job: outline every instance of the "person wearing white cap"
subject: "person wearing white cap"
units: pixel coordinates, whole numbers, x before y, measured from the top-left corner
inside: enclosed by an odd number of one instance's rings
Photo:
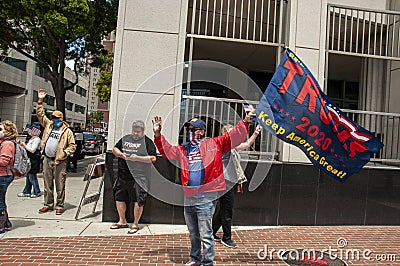
[[[43,104],[43,100],[47,94],[45,89],[40,89],[38,92],[38,101],[36,111],[40,124],[44,127],[43,136],[41,143],[41,151],[45,156],[43,164],[44,192],[44,206],[39,211],[39,213],[45,213],[54,209],[54,182],[56,187],[57,196],[55,205],[56,209],[56,215],[61,215],[64,210],[65,193],[66,173],[66,163],[68,157],[74,154],[76,147],[73,133],[69,128],[68,124],[63,119],[63,113],[57,110],[52,113],[52,120],[48,119],[45,114]]]

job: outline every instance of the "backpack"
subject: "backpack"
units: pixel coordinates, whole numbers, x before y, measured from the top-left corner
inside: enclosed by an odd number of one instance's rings
[[[24,176],[30,171],[31,167],[31,163],[29,158],[27,152],[24,147],[23,147],[16,142],[12,141],[14,144],[15,148],[14,159],[14,163],[11,167],[11,170],[15,176],[19,177]]]

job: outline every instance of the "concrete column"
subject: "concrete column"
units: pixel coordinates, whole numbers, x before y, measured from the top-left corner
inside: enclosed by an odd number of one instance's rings
[[[24,127],[27,123],[31,123],[32,102],[33,100],[33,89],[34,85],[33,78],[35,71],[36,64],[34,61],[28,60],[27,59],[26,80],[26,86],[25,88],[27,93],[24,98],[23,122]]]
[[[390,88],[389,103],[389,107],[388,112],[396,113],[400,113],[400,106],[398,102],[398,100],[400,97],[400,92],[399,88],[400,80],[400,62],[398,61],[393,61],[391,62],[390,73]]]
[[[0,111],[2,120],[9,120],[13,122],[16,126],[19,132],[21,132],[24,126],[23,122],[23,117],[24,105],[25,95],[17,95],[19,96],[15,96],[3,97],[2,111],[1,109]]]
[[[289,48],[295,52],[296,54],[307,66],[319,83],[321,89],[325,91],[323,87],[324,83],[325,61],[326,20],[327,16],[327,0],[318,1],[312,0],[294,0],[289,2],[290,4],[290,19]],[[295,146],[284,143],[282,151],[282,161],[299,162],[307,162],[309,161],[302,151]]]
[[[183,69],[174,65],[183,62],[184,58],[186,31],[187,1],[181,0],[174,0],[164,1],[158,0],[150,1],[128,0],[120,0],[116,37],[114,65],[110,106],[110,116],[108,150],[112,148],[121,136],[130,132],[132,120],[141,119],[146,123],[146,134],[153,138],[151,118],[155,115],[161,115],[164,119],[163,133],[172,143],[176,143],[179,130],[179,108],[173,108],[180,105],[181,87],[176,85],[182,80]],[[170,68],[168,72],[164,73],[162,81],[152,80],[152,86],[143,86],[144,82],[166,68]]]

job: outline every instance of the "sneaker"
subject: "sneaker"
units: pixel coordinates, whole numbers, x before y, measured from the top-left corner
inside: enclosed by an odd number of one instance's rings
[[[237,246],[236,242],[235,244],[234,241],[230,240],[221,240],[221,243],[226,246],[230,248],[236,248]]]
[[[17,194],[18,197],[29,197],[32,195],[30,194],[29,194],[21,192],[22,193]]]
[[[216,235],[214,235],[214,241],[219,242],[221,242],[222,239],[218,236]]]
[[[190,261],[186,263],[185,262],[184,266],[197,266],[202,265],[198,262],[194,261]]]
[[[41,192],[37,194],[31,194],[30,197],[32,198],[36,198],[42,196],[42,193]]]

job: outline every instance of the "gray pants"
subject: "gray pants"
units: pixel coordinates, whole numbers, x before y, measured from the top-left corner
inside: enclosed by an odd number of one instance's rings
[[[66,161],[56,165],[55,161],[45,156],[43,164],[44,189],[44,205],[50,208],[54,208],[54,183],[55,183],[57,195],[56,208],[64,209],[65,194],[66,172]]]

